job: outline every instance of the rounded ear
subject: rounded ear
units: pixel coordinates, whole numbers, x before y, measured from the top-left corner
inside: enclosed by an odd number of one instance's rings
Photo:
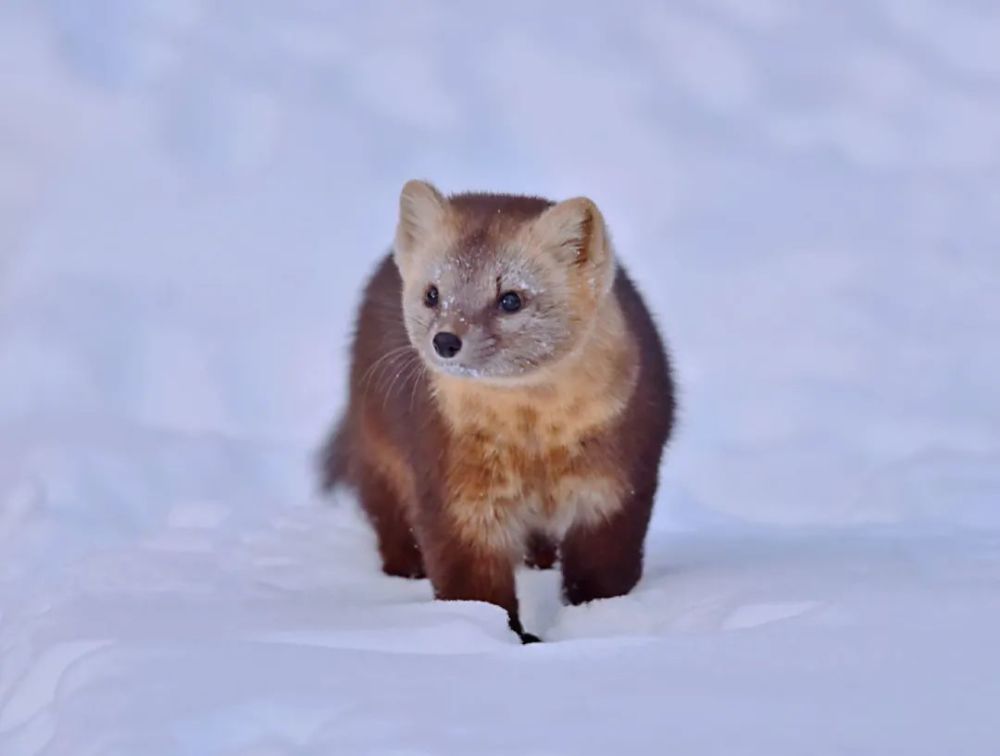
[[[404,186],[401,192],[399,202],[399,216],[394,245],[394,256],[398,266],[402,270],[410,256],[428,240],[443,224],[446,217],[448,205],[444,196],[430,183],[419,180],[410,180]]]
[[[547,210],[532,223],[531,235],[532,240],[544,254],[552,255],[561,263],[587,275],[587,283],[601,293],[609,290],[614,277],[614,256],[610,246],[602,214],[594,203],[586,197],[578,197],[558,203]]]

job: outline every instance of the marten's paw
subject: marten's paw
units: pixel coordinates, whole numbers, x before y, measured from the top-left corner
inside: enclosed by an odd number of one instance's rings
[[[530,643],[536,643],[541,642],[541,639],[535,635],[524,631],[519,618],[515,615],[511,615],[509,618],[508,623],[509,628],[521,639],[522,644],[526,645]]]
[[[421,565],[401,563],[400,564],[387,562],[383,564],[383,571],[386,575],[408,579],[422,579],[426,577],[426,573]]]

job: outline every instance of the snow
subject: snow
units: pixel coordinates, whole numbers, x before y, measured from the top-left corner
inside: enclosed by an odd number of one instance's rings
[[[0,403],[0,749],[3,756],[423,754],[995,754],[1000,751],[1000,390],[1000,190],[1000,13],[987,3],[884,0],[821,5],[772,0],[607,4],[513,2],[460,10],[445,2],[339,4],[152,0],[13,0],[0,5]],[[418,176],[449,190],[482,189],[593,197],[672,346],[681,386],[681,424],[668,456],[642,583],[629,597],[564,608],[553,572],[519,575],[526,627],[548,642],[521,648],[491,605],[432,602],[429,585],[380,575],[371,534],[348,496],[318,500],[310,457],[344,399],[346,344],[361,282],[390,241],[400,186]]]

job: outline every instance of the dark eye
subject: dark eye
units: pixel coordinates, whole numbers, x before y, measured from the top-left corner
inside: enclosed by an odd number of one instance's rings
[[[436,286],[431,285],[427,289],[424,296],[424,304],[428,307],[432,308],[438,306],[439,297],[439,293]]]
[[[514,313],[521,309],[522,303],[520,296],[514,292],[506,292],[501,295],[498,301],[502,310],[508,313]]]

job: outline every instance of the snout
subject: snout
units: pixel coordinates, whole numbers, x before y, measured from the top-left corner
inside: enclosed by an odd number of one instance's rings
[[[441,357],[445,359],[450,359],[456,356],[460,351],[462,347],[462,341],[460,337],[454,333],[447,331],[440,331],[434,335],[432,341],[435,352]]]
[[[495,361],[497,354],[497,341],[479,326],[461,322],[456,323],[442,323],[438,325],[439,330],[432,330],[426,345],[426,357],[431,366],[447,374],[465,377],[487,377],[495,371]]]

